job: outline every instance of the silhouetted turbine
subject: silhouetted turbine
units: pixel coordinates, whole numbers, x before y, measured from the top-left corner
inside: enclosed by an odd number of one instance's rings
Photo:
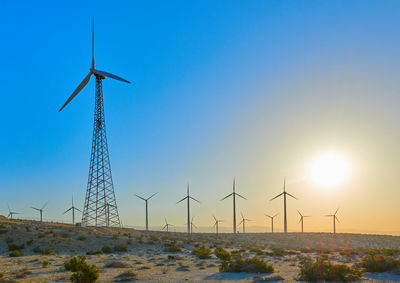
[[[8,207],[9,213],[7,217],[10,219],[13,219],[13,215],[18,214],[20,213],[11,211],[9,204]]]
[[[288,195],[297,200],[297,198],[290,194],[286,192],[285,187],[285,183],[286,176],[284,179],[284,191],[270,200],[271,201],[283,195],[284,203],[284,232],[287,233],[287,219],[286,202],[286,195]]]
[[[219,222],[223,222],[223,220],[217,220],[215,216],[213,214],[213,217],[215,221],[214,225],[211,227],[216,227],[216,233],[218,237],[219,229]]]
[[[336,222],[337,220],[340,224],[340,222],[336,215],[339,209],[339,207],[335,212],[334,214],[330,215],[324,215],[328,217],[333,217],[333,233],[336,233]]]
[[[47,201],[43,207],[39,209],[40,208],[36,208],[31,206],[31,208],[36,210],[40,212],[40,222],[42,222],[42,217],[43,211],[46,206],[48,203]]]
[[[72,206],[67,210],[62,214],[64,214],[71,210],[72,210],[72,222],[74,226],[75,223],[75,210],[80,211],[78,212],[82,212],[82,211],[75,207],[74,204],[73,199],[73,195],[72,198]]]
[[[297,209],[298,214],[299,212],[300,218],[299,223],[301,223],[301,231],[303,234],[304,229],[303,231],[303,226],[304,218],[308,217],[312,217],[310,216],[303,216]]]
[[[166,232],[169,232],[169,226],[175,226],[173,225],[168,223],[165,217],[165,223],[166,223],[164,227],[162,229],[163,231],[166,227]]]
[[[263,214],[266,216],[270,218],[271,220],[271,233],[274,233],[274,219],[278,214],[273,215],[275,216],[269,216],[271,215]]]
[[[241,212],[242,220],[238,225],[239,227],[241,223],[242,225],[243,223],[242,227],[243,225],[243,233],[245,233],[245,225],[246,221],[252,221],[252,220],[244,218],[243,214]]]
[[[144,202],[145,200],[145,204],[146,220],[146,231],[148,231],[148,200],[150,199],[158,193],[159,192],[155,193],[151,196],[146,199],[140,196],[135,194],[135,196],[143,200]]]
[[[191,233],[190,216],[190,199],[191,199],[199,203],[201,202],[190,196],[189,191],[189,182],[187,185],[187,196],[182,199],[175,204],[177,204],[183,201],[183,200],[187,200],[187,233],[189,234]]]
[[[246,198],[235,192],[235,177],[233,180],[233,192],[227,196],[222,199],[221,200],[221,201],[231,196],[233,197],[233,233],[236,233],[236,208],[235,199],[236,195],[246,200],[247,200]]]

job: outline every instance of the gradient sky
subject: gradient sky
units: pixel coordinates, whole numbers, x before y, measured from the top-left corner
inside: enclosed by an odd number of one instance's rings
[[[233,176],[237,177],[237,191],[249,199],[238,201],[238,210],[254,221],[248,224],[248,231],[259,232],[268,229],[264,213],[280,213],[276,221],[276,230],[283,230],[282,200],[268,201],[282,190],[283,175],[287,175],[287,190],[300,199],[288,201],[289,231],[299,231],[297,209],[313,216],[305,221],[305,231],[331,231],[331,220],[325,217],[340,207],[338,232],[352,232],[400,234],[400,174],[400,35],[400,1],[345,1],[127,1],[70,1],[28,2],[2,1],[0,12],[0,80],[2,102],[0,106],[1,133],[0,146],[0,213],[7,214],[7,203],[24,218],[38,218],[37,213],[28,207],[49,203],[43,218],[70,221],[70,216],[61,213],[68,208],[72,192],[79,207],[83,207],[88,171],[91,144],[94,101],[94,79],[61,114],[56,112],[88,72],[91,59],[91,21],[94,14],[96,23],[95,55],[97,68],[122,76],[134,83],[129,85],[108,79],[103,82],[108,140],[116,195],[123,225],[144,226],[144,203],[134,197],[134,193],[146,196],[160,192],[150,203],[150,226],[161,226],[166,215],[170,223],[181,226],[186,222],[185,204],[174,204],[185,195],[186,181],[190,181],[193,195],[203,203],[192,205],[192,214],[201,231],[211,231],[212,213],[224,221],[225,231],[231,231],[232,200],[218,201],[231,192]],[[307,166],[317,155],[330,150],[339,152],[351,160],[352,172],[347,181],[329,190],[319,187],[307,178]]]

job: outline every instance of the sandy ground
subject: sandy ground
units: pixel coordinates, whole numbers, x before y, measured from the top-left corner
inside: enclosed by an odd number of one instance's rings
[[[362,255],[372,249],[400,249],[400,237],[375,235],[311,233],[239,234],[222,234],[218,237],[214,234],[194,234],[189,236],[184,233],[149,232],[120,228],[83,228],[65,224],[43,223],[32,221],[9,220],[5,218],[0,218],[0,275],[5,274],[1,282],[68,282],[72,273],[64,269],[64,262],[75,255],[86,255],[88,262],[97,266],[100,270],[99,282],[116,282],[117,276],[126,271],[134,271],[137,275],[137,280],[141,282],[255,282],[256,274],[234,273],[219,273],[220,260],[213,255],[208,259],[199,259],[190,252],[197,246],[213,247],[217,244],[229,251],[242,249],[243,256],[262,258],[276,269],[272,275],[263,274],[259,276],[266,277],[280,275],[287,282],[295,282],[299,271],[298,263],[300,258],[306,255],[313,257],[324,254],[332,261],[352,265],[357,262]],[[400,276],[384,273],[364,274],[363,282],[400,282]],[[24,245],[23,251],[24,256],[10,258],[8,248],[9,243]],[[127,251],[88,255],[86,254],[101,251],[104,246],[114,247],[119,244],[126,246]],[[175,253],[164,251],[164,244],[174,240],[183,250]],[[23,269],[28,271],[25,278],[16,278]],[[105,267],[111,263],[116,264],[122,267]],[[49,265],[43,267],[43,261],[49,261]]]

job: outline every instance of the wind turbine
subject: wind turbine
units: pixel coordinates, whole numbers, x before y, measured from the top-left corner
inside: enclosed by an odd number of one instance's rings
[[[243,227],[243,233],[245,233],[245,225],[246,221],[252,221],[252,220],[244,218],[243,214],[241,212],[242,220],[239,224],[238,226],[240,226],[240,224],[244,224],[242,225]]]
[[[96,80],[95,89],[95,106],[94,121],[92,145],[89,174],[84,207],[82,215],[82,223],[89,226],[92,225],[97,226],[108,225],[120,226],[121,224],[119,217],[114,190],[106,133],[104,109],[103,96],[102,81],[107,78],[111,78],[117,80],[128,83],[130,82],[118,76],[95,68],[94,49],[94,17],[93,19],[92,42],[92,60],[89,72],[83,80],[78,86],[59,110],[59,112],[67,106],[88,83],[93,74]],[[107,203],[111,204],[106,211]]]
[[[235,203],[236,195],[246,200],[247,200],[246,198],[235,192],[235,177],[233,180],[233,192],[222,199],[221,200],[221,201],[231,196],[233,197],[233,233],[236,233],[236,205]]]
[[[284,183],[283,192],[276,196],[269,201],[271,201],[283,195],[284,203],[284,232],[287,233],[287,219],[286,202],[286,196],[288,195],[293,198],[297,200],[297,198],[290,194],[286,192],[285,185],[286,182],[285,181],[286,177],[284,177]]]
[[[190,223],[190,229],[191,229],[190,233],[193,233],[193,227],[195,227],[197,229],[198,228],[194,223],[193,219],[195,218],[193,216]]]
[[[7,217],[7,218],[12,219],[13,219],[13,215],[18,214],[20,213],[11,211],[10,207],[8,204],[9,213]]]
[[[312,217],[310,216],[303,216],[297,209],[298,214],[299,212],[300,218],[299,223],[301,223],[301,231],[303,234],[304,229],[303,231],[303,226],[304,218],[308,217]]]
[[[148,231],[148,200],[150,199],[158,193],[159,192],[155,193],[146,199],[136,194],[134,195],[137,197],[143,200],[144,201],[145,201],[146,218],[146,231]]]
[[[187,233],[189,234],[191,233],[191,229],[190,212],[190,199],[191,199],[199,203],[201,202],[199,201],[191,196],[190,197],[189,190],[189,182],[187,185],[187,196],[182,199],[175,204],[177,204],[185,200],[187,200]]]
[[[46,202],[43,206],[43,207],[39,209],[40,208],[36,208],[31,206],[31,208],[36,210],[40,212],[40,222],[42,222],[42,216],[44,208],[47,206],[48,202]]]
[[[75,210],[80,211],[78,212],[82,212],[82,211],[74,206],[73,197],[72,195],[72,206],[63,213],[64,214],[70,211],[71,209],[72,211],[72,222],[74,226],[75,224]]]
[[[219,229],[219,222],[223,222],[223,220],[217,220],[217,219],[213,214],[213,217],[215,221],[214,225],[212,226],[215,227],[216,227],[216,233],[218,237]]]
[[[336,222],[337,220],[340,224],[340,222],[337,216],[336,215],[339,209],[339,207],[335,212],[334,214],[330,215],[324,215],[328,217],[333,217],[333,233],[336,233]]]
[[[166,223],[164,227],[162,229],[163,231],[166,227],[166,232],[169,232],[169,226],[175,226],[173,225],[168,223],[166,217],[165,219],[165,223]]]
[[[271,215],[263,214],[266,216],[270,218],[271,220],[271,233],[274,233],[274,219],[278,214],[273,215],[275,216],[269,216]]]

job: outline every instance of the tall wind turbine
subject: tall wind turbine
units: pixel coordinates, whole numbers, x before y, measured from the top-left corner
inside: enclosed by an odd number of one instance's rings
[[[92,75],[94,75],[96,80],[95,91],[95,106],[94,121],[92,145],[89,174],[85,200],[82,218],[82,224],[90,226],[101,226],[105,225],[120,226],[121,224],[119,217],[115,196],[110,163],[106,132],[104,109],[103,97],[102,80],[106,78],[110,78],[128,83],[130,82],[122,78],[107,72],[99,70],[95,68],[94,50],[94,17],[93,19],[92,42],[92,59],[90,71],[59,110],[60,111],[87,85]],[[105,208],[108,203],[112,205],[108,217]]]
[[[70,211],[72,211],[72,222],[74,226],[75,224],[75,210],[80,211],[78,212],[82,212],[81,210],[74,206],[73,195],[72,197],[72,206],[63,213],[64,214]]]
[[[283,195],[284,203],[284,232],[287,233],[287,218],[286,201],[286,197],[287,195],[297,200],[297,198],[290,194],[286,192],[285,184],[286,182],[285,183],[286,176],[284,179],[284,183],[283,192],[276,196],[269,201],[271,201]]]
[[[271,220],[271,233],[274,233],[274,219],[278,214],[273,215],[275,216],[269,216],[271,215],[263,214],[266,216],[270,218]]]
[[[36,210],[40,212],[40,222],[42,222],[42,216],[44,208],[47,206],[48,202],[46,202],[43,206],[42,208],[36,208],[31,206],[31,208]]]
[[[221,201],[231,196],[233,197],[233,233],[236,233],[236,202],[235,204],[236,195],[246,200],[247,200],[246,198],[235,192],[235,177],[233,180],[233,192],[222,199],[221,200]]]
[[[301,223],[301,232],[303,233],[304,231],[303,226],[304,218],[308,217],[312,217],[310,216],[304,216],[300,213],[301,212],[297,210],[298,214],[299,212],[300,218],[299,223]]]
[[[212,226],[215,227],[216,227],[216,234],[218,237],[219,229],[219,223],[224,221],[222,220],[218,220],[213,214],[213,217],[215,221],[214,225]]]
[[[163,231],[166,227],[166,231],[169,232],[169,226],[175,226],[173,225],[168,223],[166,217],[165,219],[165,223],[166,223],[164,227],[162,229]]]
[[[148,231],[148,200],[155,196],[155,195],[159,192],[155,193],[146,199],[136,194],[134,195],[137,197],[143,200],[144,202],[145,200],[145,204],[146,220],[146,231]]]
[[[190,197],[189,190],[189,182],[187,185],[187,196],[182,199],[175,204],[177,204],[185,200],[187,200],[187,233],[189,234],[191,233],[191,229],[190,212],[190,199],[191,199],[199,203],[201,202],[199,201],[191,196]]]
[[[11,210],[9,204],[8,207],[9,213],[7,217],[7,218],[12,219],[13,219],[13,215],[18,214],[20,214],[18,212],[14,212]]]
[[[244,218],[243,214],[241,212],[242,220],[238,225],[239,227],[241,223],[243,228],[243,233],[245,233],[245,225],[246,221],[252,221],[252,220]]]
[[[333,233],[336,233],[336,222],[337,220],[340,224],[340,222],[336,215],[339,209],[339,207],[335,212],[334,214],[330,215],[324,215],[328,217],[333,217]]]

